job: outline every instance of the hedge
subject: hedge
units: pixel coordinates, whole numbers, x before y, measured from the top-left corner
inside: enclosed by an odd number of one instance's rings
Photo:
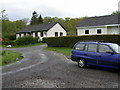
[[[25,45],[34,44],[38,42],[38,37],[26,36],[19,38],[16,40],[16,44],[20,46],[23,45]]]
[[[2,41],[2,44],[5,45],[11,45],[15,46],[16,45],[15,41],[9,41],[11,40],[7,41]]]
[[[45,38],[43,39],[47,44],[49,47],[73,47],[73,45],[79,41],[92,40],[102,40],[113,43],[116,43],[120,45],[120,35],[90,35],[88,36],[73,36],[59,37],[55,37]]]
[[[38,42],[38,37],[26,36],[22,37],[17,39],[18,40],[10,41],[11,40],[7,41],[3,41],[2,44],[5,45],[19,46],[26,45],[34,44]]]

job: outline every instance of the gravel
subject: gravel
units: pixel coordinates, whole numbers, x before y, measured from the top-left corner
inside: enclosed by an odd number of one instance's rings
[[[64,55],[54,52],[49,51],[45,51],[42,49],[46,47],[46,45],[41,45],[43,46],[38,46],[26,48],[20,48],[16,49],[8,48],[9,49],[5,48],[4,49],[16,51],[23,53],[24,59],[13,64],[6,66],[3,67],[2,80],[2,87],[5,88],[118,88],[118,72],[115,70],[97,67],[78,68],[77,63],[73,62],[69,59],[67,59]]]

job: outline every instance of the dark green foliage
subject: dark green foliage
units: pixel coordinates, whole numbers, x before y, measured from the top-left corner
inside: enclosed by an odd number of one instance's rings
[[[38,38],[36,36],[35,38],[31,36],[26,36],[24,37],[16,39],[18,40],[14,40],[10,41],[12,40],[7,41],[3,41],[2,44],[5,45],[19,46],[26,45],[34,44],[38,42]]]
[[[88,36],[74,36],[60,37],[56,37],[44,38],[44,40],[47,44],[49,47],[73,47],[73,45],[79,41],[92,40],[102,40],[110,42],[119,44],[120,46],[120,40],[119,42],[120,36],[120,35],[92,35]]]
[[[116,11],[111,14],[112,15],[120,15],[120,11]]]
[[[35,38],[31,36],[24,36],[26,37],[18,38],[15,43],[17,43],[15,44],[20,46],[23,45],[27,45],[34,44],[38,42],[38,38],[36,36]]]
[[[14,40],[15,38],[16,32],[20,30],[22,28],[26,26],[25,23],[26,22],[22,20],[18,20],[13,22],[8,20],[2,20],[2,38],[9,40]]]
[[[5,45],[10,45],[15,46],[16,45],[15,41],[9,41],[11,40],[7,41],[3,41],[2,44]]]
[[[10,35],[4,36],[9,40],[16,40],[16,35],[14,34],[15,35]]]
[[[42,24],[43,22],[43,20],[41,14],[38,18],[38,24]]]
[[[38,18],[37,12],[34,11],[32,15],[33,15],[31,19],[31,21],[30,25],[33,25],[38,24],[38,20],[37,16]]]
[[[42,24],[43,22],[42,16],[40,14],[39,18],[37,12],[34,11],[32,15],[33,15],[31,19],[31,21],[30,25]]]

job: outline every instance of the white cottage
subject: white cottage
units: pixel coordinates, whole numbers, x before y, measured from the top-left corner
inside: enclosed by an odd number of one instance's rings
[[[26,27],[22,28],[21,30],[16,33],[16,38],[18,39],[20,37],[27,36],[25,35],[30,35],[34,37],[39,37],[41,41],[44,37],[53,37],[66,36],[67,35],[67,31],[65,29],[60,23],[56,22],[52,23],[50,23],[44,24],[33,25]]]
[[[96,35],[111,34],[120,34],[120,15],[108,15],[106,16],[92,17],[87,18],[82,21],[76,28],[77,30],[77,34],[78,36],[83,35]]]

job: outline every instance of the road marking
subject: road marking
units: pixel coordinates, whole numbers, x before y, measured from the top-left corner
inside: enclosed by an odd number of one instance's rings
[[[38,63],[27,67],[21,68],[17,70],[6,72],[1,74],[4,75],[15,73],[25,70],[32,68],[42,63],[46,62],[48,58],[46,58],[48,57],[44,55],[46,54],[40,54],[42,53],[38,54],[41,55],[41,60],[43,60]]]

